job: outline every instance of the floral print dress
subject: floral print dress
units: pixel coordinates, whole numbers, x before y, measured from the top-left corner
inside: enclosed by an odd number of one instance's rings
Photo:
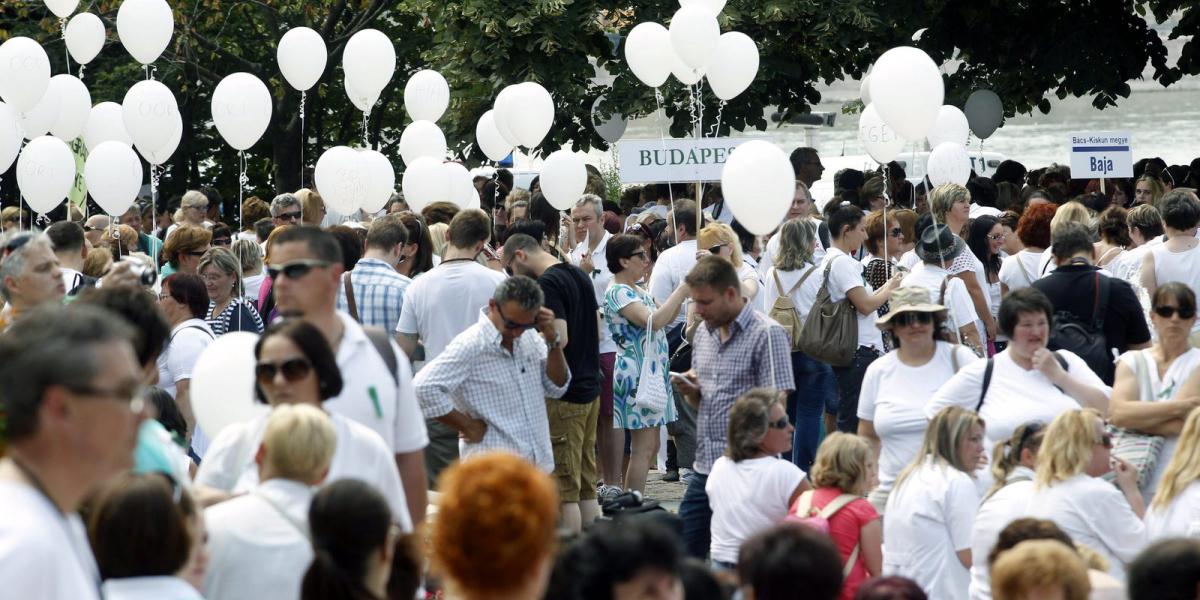
[[[614,366],[613,393],[613,428],[634,429],[643,429],[665,425],[677,419],[674,403],[668,400],[665,410],[655,410],[637,405],[635,401],[644,355],[646,328],[632,323],[620,314],[620,310],[631,303],[640,302],[651,312],[657,309],[653,298],[642,289],[622,284],[612,283],[605,294],[604,313],[605,322],[618,348]],[[661,331],[652,336],[651,350],[656,353],[661,372],[669,394],[670,386],[668,368],[668,347],[666,335]]]

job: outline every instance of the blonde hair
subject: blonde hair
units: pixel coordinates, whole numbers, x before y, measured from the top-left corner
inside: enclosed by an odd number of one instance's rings
[[[1192,483],[1200,480],[1200,410],[1191,410],[1178,439],[1178,447],[1164,472],[1153,500],[1150,506],[1152,510],[1163,510]]]
[[[934,188],[930,194],[928,200],[930,211],[934,218],[935,222],[945,224],[947,215],[955,202],[965,199],[970,202],[971,198],[970,193],[964,186],[953,183],[947,183]]]
[[[103,277],[111,267],[113,263],[113,255],[107,247],[98,247],[91,250],[85,260],[81,271],[85,276],[97,278]]]
[[[1009,477],[1021,461],[1021,454],[1027,448],[1034,454],[1035,460],[1045,435],[1045,428],[1040,422],[1032,421],[1017,427],[1010,438],[1000,441],[993,447],[991,472],[994,483],[982,500],[986,500],[1007,485]]]
[[[739,238],[730,225],[721,222],[714,222],[701,229],[699,233],[698,240],[702,239],[709,240],[714,238],[723,244],[730,246],[733,252],[728,260],[738,269],[743,263],[743,255]],[[707,248],[701,248],[702,251]]]
[[[321,409],[308,405],[280,404],[273,409],[268,419],[262,439],[263,463],[277,477],[314,485],[322,479],[330,465],[337,442],[335,430],[330,419]]]
[[[856,435],[839,432],[835,432],[826,437],[818,449],[811,471],[811,476],[814,487],[821,488],[833,487],[844,493],[855,494],[866,493],[863,489],[869,480],[867,464],[871,456],[871,448],[864,439]]]
[[[448,245],[447,233],[450,225],[444,223],[437,223],[427,227],[432,241],[434,253],[443,258]]]
[[[325,206],[322,196],[317,192],[308,188],[304,188],[292,194],[301,202],[302,218],[302,223],[320,226],[323,220],[325,212],[324,210]]]
[[[1039,539],[1022,542],[999,557],[991,569],[992,593],[994,600],[1023,600],[1036,590],[1045,589],[1060,589],[1064,600],[1087,600],[1091,589],[1086,566],[1077,554],[1068,546],[1057,540]]]
[[[1103,420],[1100,413],[1092,408],[1066,411],[1053,420],[1047,430],[1036,461],[1037,487],[1045,487],[1084,472],[1092,458],[1093,447],[1097,442],[1094,428],[1097,421]]]
[[[985,424],[981,417],[976,413],[957,406],[948,406],[937,413],[930,422],[925,432],[921,448],[916,457],[898,476],[893,487],[893,495],[899,489],[906,478],[919,468],[927,459],[932,458],[937,465],[949,466],[969,474],[974,471],[975,465],[963,465],[959,450],[962,441],[970,435],[971,428],[976,425],[984,429]]]
[[[1090,210],[1080,202],[1074,201],[1070,201],[1060,206],[1059,206],[1051,220],[1050,226],[1052,235],[1059,230],[1062,224],[1070,222],[1082,224],[1086,227],[1092,228],[1092,214]]]

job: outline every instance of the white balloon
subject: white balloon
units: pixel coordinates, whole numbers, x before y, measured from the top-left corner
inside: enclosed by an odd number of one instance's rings
[[[48,133],[57,120],[61,110],[61,98],[57,89],[50,87],[33,109],[25,112],[20,115],[21,124],[26,138],[31,140]]]
[[[488,110],[479,120],[476,127],[476,145],[485,155],[490,160],[496,162],[504,160],[514,149],[512,145],[507,142],[496,127],[495,110]]]
[[[507,115],[514,111],[512,107],[516,97],[520,94],[517,85],[511,85],[504,88],[498,95],[495,101],[493,109],[494,113],[494,120],[497,130],[508,144],[513,147],[520,145],[520,141],[512,131],[507,122]]]
[[[373,150],[364,150],[359,153],[360,160],[365,161],[371,174],[369,187],[366,196],[362,202],[362,210],[368,213],[375,213],[383,209],[395,190],[395,171],[390,161],[380,152]]]
[[[720,36],[716,53],[706,69],[707,80],[715,95],[722,100],[730,100],[744,92],[754,80],[758,72],[760,61],[759,51],[755,42],[748,36],[739,32],[729,32]]]
[[[50,77],[50,66],[48,56],[39,43],[27,37],[14,37],[0,45],[0,96],[17,114],[34,109],[48,88]]]
[[[444,160],[447,150],[447,142],[444,134],[437,125],[429,121],[416,121],[407,126],[402,133],[399,146],[402,159],[406,165],[412,165],[418,158],[425,157],[435,158],[439,161]]]
[[[970,130],[967,116],[955,106],[943,105],[940,110],[934,125],[927,134],[927,140],[932,148],[946,142],[951,142],[961,145],[966,146],[969,140]]]
[[[644,22],[634,27],[627,36],[625,43],[625,55],[626,61],[634,75],[647,86],[657,88],[665,82],[672,72],[672,62],[671,57],[673,52],[670,35],[667,29],[658,23]]]
[[[285,33],[280,40],[277,49],[277,59],[282,75],[293,88],[299,91],[308,91],[320,80],[327,64],[327,47],[321,35],[313,29],[305,27],[296,27]]]
[[[270,407],[255,400],[255,378],[254,371],[256,363],[254,352],[259,336],[248,332],[231,332],[219,337],[201,353],[193,368],[190,392],[192,404],[199,426],[210,439],[215,439],[225,427],[253,420],[269,413]]]
[[[353,105],[363,112],[370,112],[374,105],[378,101],[380,93],[376,92],[373,93],[364,91],[363,86],[359,85],[351,74],[347,72],[344,85],[347,95]]]
[[[117,27],[119,40],[132,57],[144,66],[153,63],[169,45],[173,34],[174,24],[171,9],[165,0],[123,0],[117,13]]]
[[[122,112],[125,128],[137,146],[148,148],[158,148],[166,145],[173,133],[172,129],[178,110],[177,102],[172,92],[163,83],[153,80],[144,80],[133,85],[125,95],[122,105]]]
[[[927,173],[931,183],[936,186],[948,183],[956,183],[960,185],[965,185],[970,177],[971,163],[967,150],[963,145],[952,142],[945,142],[935,147],[928,156]]]
[[[452,197],[450,183],[442,166],[441,160],[423,156],[407,166],[402,178],[402,189],[406,201],[413,212],[418,213],[426,206],[434,202],[445,201],[450,201]]]
[[[89,64],[101,51],[105,42],[106,32],[105,27],[99,17],[91,13],[81,13],[72,18],[68,23],[64,33],[65,43],[72,58],[81,65]]]
[[[212,109],[214,121],[219,132],[229,145],[238,150],[245,150],[257,143],[269,126],[273,110],[271,94],[265,84],[257,77],[248,73],[235,73],[224,78],[217,86],[212,95]]]
[[[881,118],[873,104],[868,104],[860,117],[858,135],[867,152],[876,162],[882,164],[892,161],[903,149],[907,142],[893,131]]]
[[[697,69],[692,68],[683,63],[681,59],[676,55],[672,53],[670,60],[672,63],[672,73],[682,84],[690,86],[695,84],[701,80],[705,75],[705,71],[703,68]]]
[[[74,76],[66,74],[55,75],[51,80],[50,88],[56,92],[60,99],[60,108],[58,117],[50,129],[54,136],[66,141],[70,142],[82,134],[89,118],[92,104],[89,90],[79,79]]]
[[[109,141],[101,144],[87,156],[84,173],[88,192],[101,208],[109,215],[120,215],[127,211],[136,199],[141,189],[143,172],[140,159],[131,147],[119,141]]]
[[[584,193],[587,182],[587,172],[585,164],[581,156],[569,150],[562,149],[552,153],[544,162],[540,176],[541,189],[547,200],[554,208],[561,211],[570,210]]]
[[[183,126],[181,117],[177,111],[173,116],[173,120],[170,125],[171,133],[167,141],[163,144],[155,148],[148,148],[141,146],[134,145],[140,154],[145,158],[147,162],[153,165],[161,165],[168,161],[177,149],[181,139]]]
[[[722,11],[726,4],[726,0],[679,0],[679,4],[684,7],[689,6],[698,6],[708,10],[714,14],[718,14]]]
[[[735,148],[724,167],[721,180],[724,197],[735,217],[747,230],[757,235],[765,235],[776,229],[786,216],[792,201],[795,189],[795,172],[786,154],[775,144],[762,140],[753,140]]]
[[[354,149],[344,146],[336,146],[325,151],[317,161],[314,171],[315,184],[325,203],[333,211],[342,214],[352,214],[360,208],[370,186],[370,171],[365,161],[358,161],[358,154]]]
[[[443,116],[449,106],[450,96],[450,89],[446,80],[438,71],[425,69],[417,72],[410,78],[405,87],[404,96],[405,109],[414,121],[422,120],[435,122]]]
[[[869,88],[870,96],[880,115],[899,135],[908,140],[919,140],[924,138],[936,120],[944,98],[944,84],[938,67],[926,53],[916,48],[904,46],[886,51],[875,64],[871,72]]]
[[[526,82],[516,86],[516,93],[506,106],[505,123],[520,145],[532,149],[540,145],[553,126],[555,109],[553,98],[543,86],[535,82]]]
[[[721,33],[719,24],[715,14],[709,10],[696,5],[681,7],[673,16],[669,29],[671,43],[676,53],[685,64],[693,68],[705,68],[714,56]]]
[[[390,39],[380,31],[373,29],[364,29],[354,34],[347,43],[343,55],[343,68],[346,74],[347,90],[359,95],[361,100],[370,99],[366,106],[373,105],[394,74],[396,63],[395,49]]]
[[[869,91],[870,78],[869,74],[864,76],[860,84],[860,100],[863,102],[864,106],[871,104],[870,89]]]
[[[21,144],[23,140],[23,133],[17,113],[5,103],[0,102],[0,174],[6,172],[16,159],[21,149]]]
[[[478,192],[474,189],[473,179],[469,171],[462,164],[455,162],[446,162],[441,165],[449,187],[450,201],[462,209],[469,208],[471,203],[471,196],[478,198]]]
[[[75,156],[65,142],[51,136],[41,136],[31,141],[22,149],[17,161],[17,178],[22,197],[37,214],[44,214],[52,210],[65,199],[75,183],[76,171]]]
[[[44,0],[47,7],[59,18],[65,18],[71,14],[78,6],[78,0]]]
[[[85,145],[89,152],[101,143],[112,140],[121,141],[131,146],[134,142],[124,127],[122,106],[114,102],[104,102],[92,107],[83,134]]]

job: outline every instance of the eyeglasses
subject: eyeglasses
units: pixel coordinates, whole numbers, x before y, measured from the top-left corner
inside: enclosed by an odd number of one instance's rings
[[[1171,306],[1158,306],[1153,309],[1156,314],[1164,319],[1168,319],[1178,315],[1179,318],[1185,320],[1190,319],[1196,316],[1196,312],[1194,308],[1187,308]]]
[[[929,324],[933,322],[933,315],[925,312],[910,311],[907,311],[896,314],[893,318],[895,326],[911,326],[917,324]]]
[[[721,251],[721,249],[728,245],[723,243],[708,248],[709,254],[718,255]]]
[[[275,218],[286,220],[297,220],[301,218],[302,214],[301,212],[289,212],[280,214]]]
[[[187,251],[183,253],[189,256],[199,257],[203,257],[207,252],[207,250],[197,250],[193,251]]]
[[[186,208],[190,208],[195,209],[202,211],[206,211],[208,208],[208,204],[205,204],[201,205],[194,205],[186,207]]]
[[[496,309],[502,320],[504,328],[507,330],[518,332],[523,332],[536,326],[537,325],[536,321],[532,323],[518,323],[507,318],[498,304],[497,303]]]
[[[90,396],[112,400],[126,404],[132,413],[139,414],[144,410],[145,404],[144,397],[145,389],[140,386],[112,389],[104,389],[91,386],[66,386],[68,390],[79,395]]]
[[[990,234],[986,237],[992,241],[1000,241],[1005,240],[1007,236],[1004,232],[999,234]]]
[[[299,279],[304,277],[314,268],[323,268],[330,267],[331,262],[313,259],[300,259],[287,263],[268,266],[268,275],[273,281],[278,279],[281,274],[285,276],[289,279]]]
[[[259,384],[268,384],[274,381],[278,373],[282,373],[286,381],[293,383],[302,379],[310,374],[313,367],[311,362],[305,358],[294,358],[278,363],[260,362],[255,365],[255,375]]]
[[[1107,449],[1112,449],[1113,447],[1112,435],[1108,432],[1104,432],[1099,439],[1094,442],[1099,445],[1103,445]]]
[[[779,419],[775,421],[769,422],[769,426],[774,429],[782,430],[787,428],[789,424],[788,416],[784,416]]]
[[[170,294],[166,293],[160,293],[158,296],[158,300],[161,302],[167,299],[172,297]]]
[[[646,257],[646,252],[644,251],[638,251],[633,253],[632,253],[625,258],[641,257],[644,258]]]
[[[903,232],[902,228],[896,227],[898,228],[892,228],[889,232],[889,236],[893,238],[899,238],[903,237]]]
[[[226,247],[231,245],[231,238],[214,238],[212,241],[212,245],[217,246]]]
[[[224,273],[209,273],[207,274],[201,275],[201,279],[205,282],[219,282],[223,279],[232,275]]]

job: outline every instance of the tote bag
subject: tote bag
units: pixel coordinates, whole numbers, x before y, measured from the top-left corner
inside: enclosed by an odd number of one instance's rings
[[[857,311],[847,297],[838,302],[831,302],[829,290],[829,275],[834,260],[831,260],[824,270],[824,280],[815,300],[812,308],[806,318],[800,339],[799,349],[810,357],[836,367],[843,367],[852,364],[858,344],[858,332]]]
[[[667,362],[665,356],[661,356],[658,350],[658,345],[654,343],[653,311],[649,310],[646,327],[646,332],[643,343],[643,358],[636,392],[633,404],[636,408],[649,410],[659,414],[665,411],[671,395],[667,389],[663,371],[666,367]]]

